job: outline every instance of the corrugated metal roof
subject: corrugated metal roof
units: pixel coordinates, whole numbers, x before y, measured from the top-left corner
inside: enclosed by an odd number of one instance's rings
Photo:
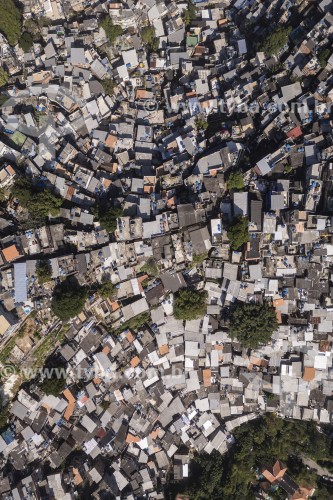
[[[14,264],[14,274],[15,296],[15,302],[19,303],[24,302],[27,300],[27,293],[26,270],[26,264],[25,262],[23,263],[18,263]]]

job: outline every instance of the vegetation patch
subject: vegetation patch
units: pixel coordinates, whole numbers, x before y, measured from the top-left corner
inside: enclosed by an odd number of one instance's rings
[[[207,308],[206,300],[207,298],[207,291],[197,291],[189,289],[181,289],[175,294],[174,309],[174,315],[176,319],[183,320],[192,320],[202,318],[206,314]]]
[[[58,285],[56,287],[53,294],[51,307],[54,314],[63,321],[67,321],[76,316],[82,311],[87,297],[87,290],[83,287],[80,286],[75,278],[70,277],[66,279]]]
[[[247,217],[240,216],[235,219],[233,223],[229,228],[227,232],[228,240],[229,238],[231,248],[234,250],[238,250],[249,240],[248,221]]]
[[[232,338],[236,338],[245,347],[255,349],[260,344],[267,344],[270,340],[273,333],[278,327],[276,316],[275,309],[266,302],[262,303],[250,303],[248,304],[238,303],[231,316],[229,333]]]

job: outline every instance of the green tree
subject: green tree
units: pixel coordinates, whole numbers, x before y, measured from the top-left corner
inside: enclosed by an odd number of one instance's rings
[[[210,455],[203,453],[194,456],[189,467],[190,474],[188,482],[168,484],[168,498],[173,498],[172,493],[183,493],[193,500],[247,500],[255,497],[252,485],[256,483],[256,470],[262,470],[268,466],[273,465],[276,459],[280,459],[288,468],[288,473],[300,486],[309,485],[318,488],[313,498],[325,500],[332,497],[332,488],[321,483],[321,478],[308,471],[300,459],[300,452],[318,461],[318,455],[332,461],[332,439],[323,433],[318,431],[314,422],[284,420],[277,417],[273,414],[269,414],[251,421],[235,429],[233,433],[235,442],[227,454],[221,455],[215,450]],[[285,494],[281,496],[274,496],[274,498],[285,498]]]
[[[248,222],[248,218],[240,216],[235,219],[233,223],[229,228],[227,232],[227,235],[230,242],[231,248],[234,250],[239,250],[249,239]]]
[[[190,22],[196,18],[196,9],[191,0],[187,2],[189,3],[188,4],[187,9],[185,10],[183,15],[185,26],[187,27],[192,23]]]
[[[58,216],[60,207],[63,202],[62,198],[57,196],[47,189],[39,189],[31,184],[31,182],[26,178],[21,178],[17,180],[12,189],[12,193],[13,197],[18,199],[22,206],[26,208],[32,218],[44,218],[50,215],[54,217]]]
[[[271,33],[269,35],[259,48],[269,56],[271,56],[276,54],[288,43],[289,35],[292,31],[291,27],[278,27]]]
[[[116,290],[115,284],[114,286],[110,280],[108,281],[104,281],[99,285],[98,289],[98,293],[102,298],[106,299],[113,296],[115,294]]]
[[[87,292],[85,288],[80,286],[75,278],[69,277],[56,286],[54,290],[51,304],[52,312],[63,321],[67,321],[76,316],[82,311],[87,297]]]
[[[40,388],[45,394],[50,395],[58,396],[65,390],[66,384],[66,378],[63,377],[65,370],[63,366],[59,366],[54,368],[51,368],[52,372],[50,377],[45,377],[41,383]]]
[[[232,338],[237,338],[242,345],[247,348],[257,348],[259,344],[266,344],[271,338],[272,334],[278,327],[275,310],[271,305],[266,302],[262,303],[237,304],[231,315],[229,333]]]
[[[33,41],[34,43],[33,37],[29,32],[25,31],[26,32],[23,32],[19,40],[19,45],[25,53],[30,51],[33,45]]]
[[[122,209],[115,207],[108,207],[105,203],[100,203],[94,210],[94,215],[99,221],[101,228],[106,230],[108,233],[113,232],[117,229],[117,219],[122,216]]]
[[[208,256],[207,252],[203,252],[205,253],[197,254],[193,254],[192,258],[192,262],[190,263],[190,267],[200,267],[207,258]]]
[[[19,10],[16,6],[13,0],[0,0],[0,32],[4,34],[8,40],[9,44],[13,46],[17,44],[20,36],[21,26],[21,14]]]
[[[36,267],[36,272],[38,280],[39,283],[42,284],[50,281],[52,276],[52,267],[49,261],[47,260],[41,260],[43,261],[39,261]]]
[[[147,261],[141,268],[141,272],[148,274],[149,276],[158,277],[159,275],[159,270],[156,261],[153,257],[149,257]]]
[[[37,19],[38,24],[40,27],[41,28],[50,26],[52,24],[52,20],[49,18],[45,16],[42,16]]]
[[[10,97],[4,94],[0,93],[0,106],[2,106],[9,98]]]
[[[244,183],[243,176],[241,172],[237,171],[238,172],[231,172],[228,177],[227,182],[227,186],[228,190],[242,190],[244,187]]]
[[[154,26],[150,25],[142,28],[141,33],[141,37],[143,42],[150,50],[154,52],[154,51],[158,50],[159,44],[159,40],[156,36],[156,32]]]
[[[144,288],[146,288],[149,284],[150,281],[149,278],[145,278],[141,283],[141,286]]]
[[[112,19],[109,17],[104,17],[101,22],[100,25],[104,30],[106,34],[106,35],[112,44],[115,42],[118,37],[122,35],[123,31],[121,26],[119,25],[114,25]]]
[[[329,49],[328,48],[324,48],[318,55],[318,59],[322,68],[325,68],[326,66],[331,53]]]
[[[215,449],[210,456],[206,453],[196,454],[191,464],[189,480],[189,484],[190,484],[188,492],[192,500],[223,499],[223,490],[222,485],[223,475],[225,471],[225,458]]]
[[[0,87],[4,87],[8,82],[9,75],[8,74],[2,66],[0,69]]]
[[[196,121],[196,126],[198,129],[202,129],[206,130],[208,128],[208,124],[207,120],[206,120],[202,118],[198,118]]]
[[[122,324],[114,333],[118,334],[119,333],[123,332],[125,329],[129,329],[135,331],[142,327],[145,324],[151,319],[150,313],[151,312],[147,311],[133,317],[129,320]]]
[[[40,27],[37,21],[36,21],[32,19],[26,19],[24,23],[24,28],[25,32],[29,33],[34,41],[38,42],[41,38]]]
[[[4,401],[3,397],[0,397],[0,430],[2,431],[8,425],[9,411],[9,404]]]
[[[7,196],[6,192],[4,188],[0,188],[0,204],[4,202],[7,198]]]
[[[114,80],[108,79],[101,81],[102,86],[106,95],[112,96],[114,92],[114,90],[117,86],[117,84]]]
[[[207,308],[206,300],[207,298],[207,291],[201,291],[201,292],[189,289],[181,289],[175,294],[174,307],[174,315],[176,319],[185,320],[192,320],[196,319],[201,318],[206,314]]]

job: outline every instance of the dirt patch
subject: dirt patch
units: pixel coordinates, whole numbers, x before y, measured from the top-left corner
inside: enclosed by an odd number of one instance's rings
[[[19,338],[16,340],[16,344],[23,353],[26,354],[30,352],[34,344],[33,340],[28,336],[26,334],[23,338]]]

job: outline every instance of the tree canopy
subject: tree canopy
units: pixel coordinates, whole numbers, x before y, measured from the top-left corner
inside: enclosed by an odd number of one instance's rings
[[[230,241],[231,248],[234,250],[238,250],[249,240],[248,221],[247,217],[240,216],[235,219],[232,225],[228,228],[227,233],[228,238]]]
[[[289,38],[289,34],[291,33],[291,27],[278,27],[271,33],[267,37],[260,47],[260,49],[270,56],[277,54],[287,43]]]
[[[45,394],[50,395],[59,396],[64,390],[66,386],[66,380],[63,376],[65,370],[63,366],[58,367],[53,369],[50,377],[46,377],[40,384],[40,388]]]
[[[25,52],[29,52],[33,45],[34,39],[33,41],[33,37],[30,32],[24,31],[26,32],[23,32],[19,40],[19,45],[22,49]]]
[[[42,284],[50,281],[52,276],[52,267],[49,261],[47,260],[41,260],[43,261],[39,261],[36,267],[36,272],[39,283]]]
[[[5,35],[10,45],[15,46],[20,38],[21,24],[21,14],[19,10],[16,6],[13,0],[0,0],[0,32]]]
[[[324,48],[326,49],[321,50],[319,54],[318,55],[318,59],[322,68],[325,68],[326,66],[331,53],[329,49],[328,48]]]
[[[94,215],[99,221],[101,228],[106,230],[108,232],[114,232],[117,228],[117,219],[122,216],[122,209],[115,207],[109,207],[101,202],[94,210]]]
[[[158,50],[159,44],[159,40],[156,36],[156,32],[154,26],[150,25],[142,28],[141,33],[142,40],[144,44],[148,46],[151,51],[155,51]]]
[[[147,261],[145,263],[141,268],[141,272],[146,273],[150,276],[156,277],[159,276],[159,270],[156,261],[153,257],[149,257]]]
[[[244,183],[243,176],[241,172],[237,171],[238,172],[231,172],[227,180],[227,186],[228,190],[242,190],[244,187]]]
[[[276,318],[275,310],[269,303],[265,302],[263,304],[257,303],[244,304],[240,303],[237,304],[231,315],[229,333],[232,338],[237,338],[243,347],[257,348],[259,344],[265,344],[271,339],[272,333],[276,330],[278,325]]]
[[[108,281],[104,280],[106,281],[102,281],[98,288],[98,293],[102,298],[106,299],[113,296],[114,295],[116,291],[116,288],[109,279]]]
[[[59,215],[59,209],[63,202],[62,198],[57,196],[47,189],[39,189],[31,184],[31,182],[26,178],[19,178],[13,187],[12,192],[13,197],[17,198],[23,207],[27,209],[31,217],[38,218],[46,217],[50,215],[55,217],[55,216]]]
[[[199,130],[200,129],[206,130],[208,127],[208,121],[203,118],[198,118],[196,121],[196,126]]]
[[[187,494],[191,500],[218,500],[253,499],[255,496],[251,486],[256,483],[256,470],[273,464],[276,459],[280,459],[287,466],[289,475],[300,485],[310,485],[317,488],[314,498],[325,500],[332,497],[332,489],[321,482],[321,478],[306,469],[300,458],[301,453],[317,461],[332,460],[332,439],[325,434],[318,431],[314,422],[286,420],[280,419],[273,414],[267,414],[237,428],[233,433],[236,441],[228,453],[224,455],[215,450],[209,455],[205,453],[195,454],[190,466],[189,481],[184,483],[170,482],[168,488],[169,498],[174,498],[177,493]]]
[[[118,37],[122,35],[123,31],[121,26],[119,25],[115,25],[110,17],[104,17],[101,22],[100,25],[104,30],[107,36],[111,43],[114,43]]]
[[[202,317],[206,314],[207,308],[206,300],[207,298],[207,292],[203,291],[197,291],[189,289],[181,289],[175,294],[174,307],[174,315],[176,319],[185,320],[192,320],[197,319]]]
[[[117,84],[114,80],[108,79],[101,81],[105,94],[111,96],[112,96],[114,92],[114,90],[117,85]]]
[[[66,321],[78,315],[83,309],[87,296],[87,290],[83,287],[80,286],[75,278],[69,277],[56,286],[54,290],[51,304],[52,312],[62,320]]]
[[[9,78],[8,74],[2,66],[0,69],[0,87],[4,87],[8,82],[8,78]]]
[[[184,12],[184,22],[186,26],[186,27],[190,25],[191,21],[195,19],[196,15],[196,9],[191,0],[189,0],[187,9]]]

